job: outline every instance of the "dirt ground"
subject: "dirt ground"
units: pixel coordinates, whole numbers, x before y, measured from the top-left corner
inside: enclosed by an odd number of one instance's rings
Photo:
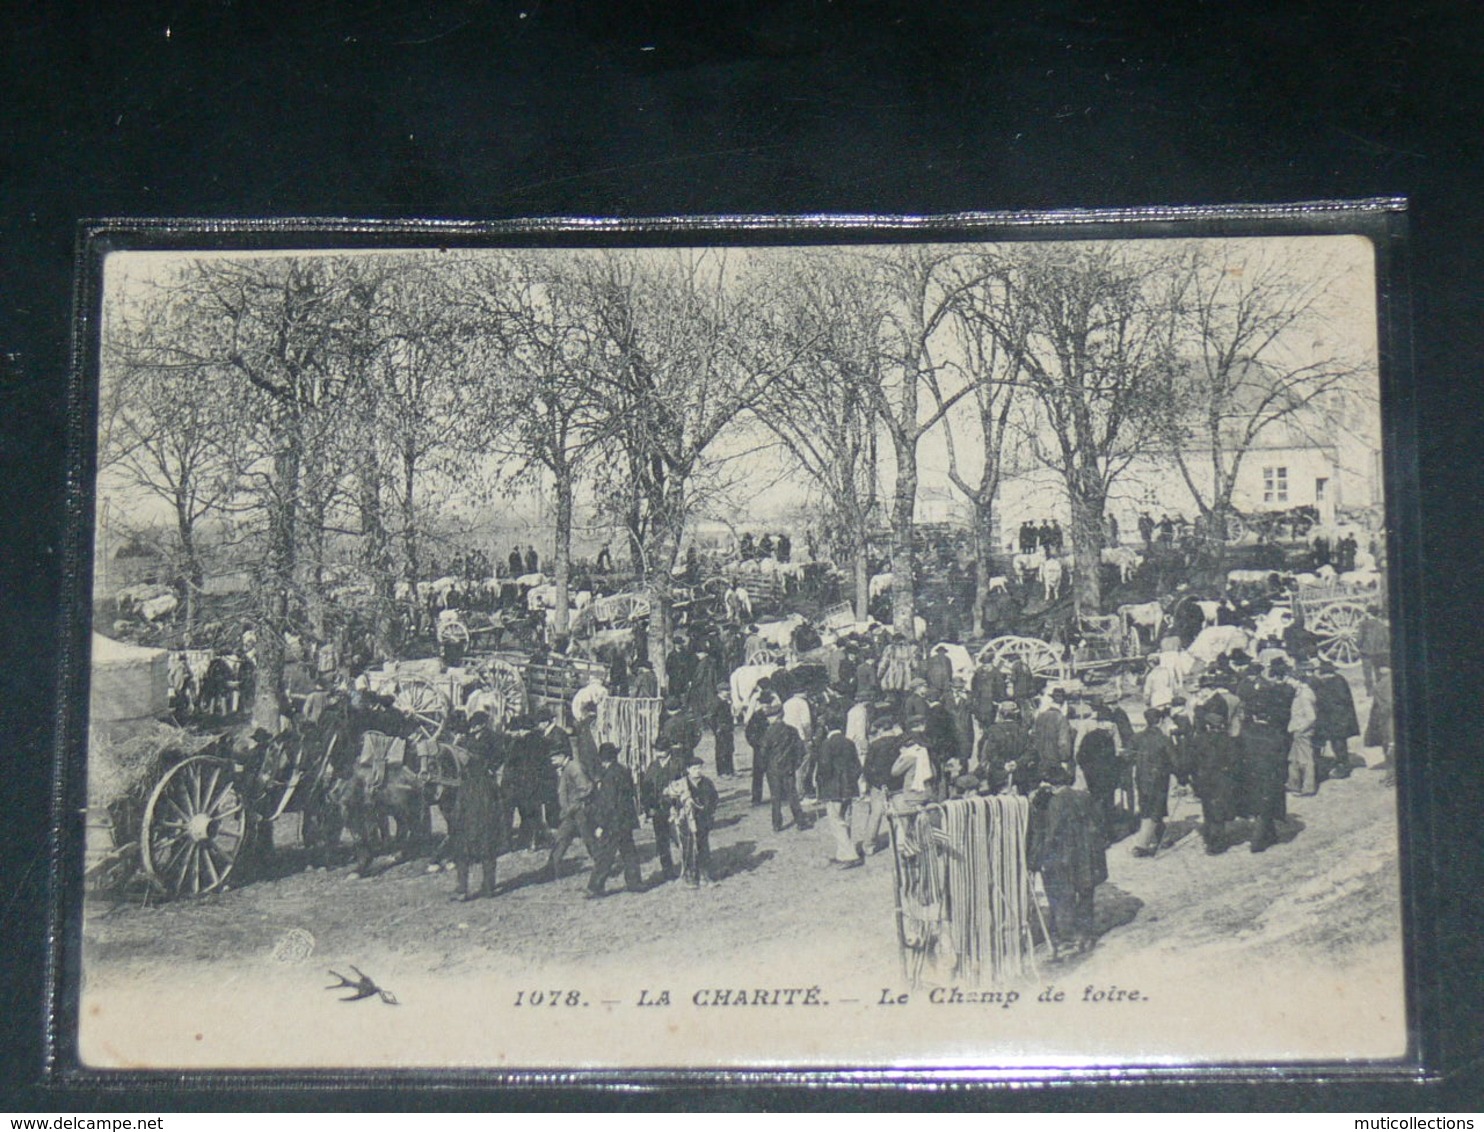
[[[655,884],[660,872],[648,826],[638,833],[648,890],[623,893],[621,878],[611,879],[605,900],[584,900],[589,863],[579,840],[569,852],[560,880],[546,880],[544,851],[520,851],[502,857],[497,898],[452,904],[453,873],[428,871],[425,860],[389,867],[368,879],[354,879],[348,866],[305,870],[290,826],[278,829],[280,874],[200,899],[148,906],[90,898],[84,917],[85,992],[230,982],[297,963],[306,969],[301,985],[312,989],[325,968],[352,963],[373,974],[398,973],[404,985],[413,978],[520,981],[566,969],[628,988],[623,972],[702,971],[763,974],[805,956],[817,983],[834,973],[870,988],[902,985],[893,920],[893,877],[889,852],[852,871],[832,868],[827,829],[772,831],[768,807],[750,805],[746,745],[738,739],[739,776],[718,781],[722,802],[712,843],[720,884],[696,891],[677,883]],[[1173,799],[1168,847],[1151,859],[1134,859],[1127,837],[1108,850],[1110,880],[1097,891],[1098,945],[1091,953],[1043,973],[1088,986],[1127,971],[1130,963],[1178,966],[1190,988],[1294,965],[1334,974],[1343,992],[1346,970],[1380,971],[1399,986],[1401,929],[1395,791],[1369,766],[1325,784],[1314,798],[1290,798],[1288,824],[1279,843],[1260,856],[1249,853],[1244,823],[1236,827],[1243,840],[1221,856],[1206,856],[1196,832],[1200,805],[1190,796]],[[700,752],[710,768],[709,736]]]

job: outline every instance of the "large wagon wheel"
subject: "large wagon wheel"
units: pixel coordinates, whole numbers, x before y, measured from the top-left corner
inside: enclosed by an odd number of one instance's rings
[[[393,704],[395,708],[414,720],[420,733],[426,736],[436,735],[443,730],[449,710],[448,696],[432,681],[414,677],[404,677],[399,680],[397,692]]]
[[[1068,665],[1060,650],[1056,646],[1038,638],[1014,636],[1005,636],[990,640],[980,651],[977,661],[995,666],[1009,666],[1017,658],[1023,659],[1035,677],[1051,680],[1063,680],[1069,677]]]
[[[437,629],[437,638],[440,643],[451,642],[467,646],[470,641],[470,631],[468,627],[463,621],[454,620],[440,623]]]
[[[223,887],[249,836],[249,816],[230,761],[209,755],[198,755],[183,760],[165,774],[148,797],[143,818],[142,857],[145,874],[173,895],[199,895]]]
[[[1357,638],[1359,624],[1366,616],[1366,606],[1362,602],[1351,600],[1336,600],[1323,605],[1314,616],[1310,629],[1319,637],[1318,651],[1322,657],[1341,667],[1354,667],[1360,665],[1361,659]]]
[[[1232,543],[1240,542],[1247,533],[1247,525],[1239,513],[1232,511],[1225,516],[1225,541]]]
[[[476,710],[483,708],[488,710],[492,721],[506,721],[525,712],[527,707],[527,694],[525,682],[518,668],[509,662],[493,658],[485,668],[485,683],[471,695],[470,700],[474,702]]]

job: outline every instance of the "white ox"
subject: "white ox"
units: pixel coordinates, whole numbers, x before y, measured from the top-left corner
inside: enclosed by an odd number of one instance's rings
[[[734,715],[739,714],[748,703],[761,679],[774,675],[782,667],[775,664],[763,664],[759,665],[745,665],[732,671],[729,680],[729,687]]]
[[[141,603],[138,608],[144,619],[150,622],[156,622],[173,613],[179,606],[179,598],[173,593],[168,593],[147,600]]]
[[[869,581],[869,599],[874,600],[889,592],[892,585],[892,575],[889,571],[871,577]]]
[[[1202,629],[1186,651],[1204,664],[1211,665],[1221,656],[1239,649],[1246,649],[1248,644],[1248,635],[1241,627],[1227,625]]]
[[[1012,566],[1017,575],[1025,582],[1031,575],[1038,575],[1046,559],[1044,551],[1039,550],[1029,553],[1017,553],[1012,558]]]
[[[1141,556],[1130,547],[1104,547],[1101,552],[1101,562],[1118,568],[1121,582],[1127,583],[1142,564],[1143,560]]]
[[[1059,597],[1064,571],[1061,561],[1054,557],[1047,557],[1040,566],[1039,577],[1044,589],[1045,600],[1049,602]]]
[[[794,629],[806,620],[800,615],[794,614],[784,619],[757,623],[758,636],[766,643],[777,648],[791,648]]]
[[[992,593],[1008,593],[1008,576],[1000,575],[989,578],[987,592]]]
[[[1201,610],[1205,627],[1217,626],[1220,603],[1213,600],[1197,600],[1194,604]]]
[[[1289,608],[1282,606],[1276,606],[1254,619],[1253,640],[1262,641],[1271,638],[1281,640],[1284,632],[1294,621],[1294,616]]]
[[[1117,612],[1124,620],[1131,631],[1142,628],[1148,630],[1150,643],[1156,642],[1166,619],[1165,611],[1159,601],[1125,604],[1118,607]]]

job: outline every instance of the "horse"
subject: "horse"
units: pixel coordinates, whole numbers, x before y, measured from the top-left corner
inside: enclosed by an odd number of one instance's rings
[[[424,781],[403,765],[388,765],[380,782],[374,781],[374,767],[358,764],[329,788],[328,801],[338,809],[346,829],[350,830],[356,842],[355,876],[367,876],[375,856],[393,850],[398,865],[410,859],[414,850],[431,839],[431,822]]]

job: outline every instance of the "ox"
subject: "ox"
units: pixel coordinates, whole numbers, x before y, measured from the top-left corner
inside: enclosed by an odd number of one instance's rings
[[[1101,552],[1101,560],[1103,564],[1118,567],[1120,579],[1123,583],[1128,583],[1142,564],[1142,557],[1129,547],[1104,547]]]
[[[1148,643],[1151,647],[1159,638],[1160,632],[1166,620],[1166,613],[1159,601],[1119,605],[1117,609],[1118,615],[1123,618],[1130,631],[1137,633],[1141,629],[1148,630]],[[1143,640],[1142,636],[1135,639]]]

